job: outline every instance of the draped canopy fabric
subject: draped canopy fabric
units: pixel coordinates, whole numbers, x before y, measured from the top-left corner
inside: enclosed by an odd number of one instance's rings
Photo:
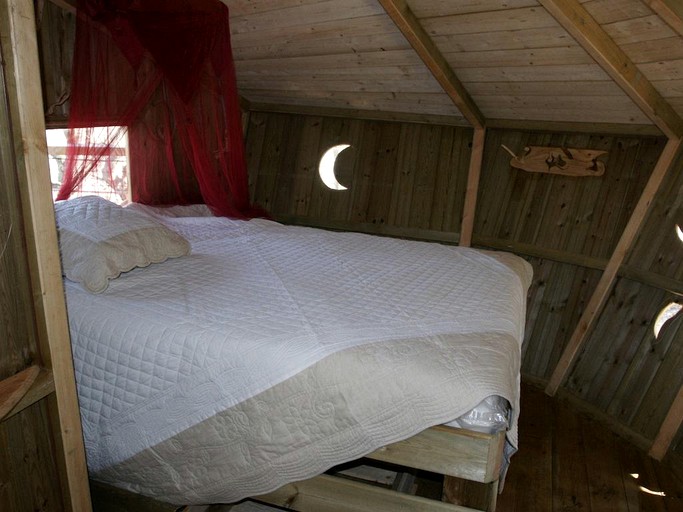
[[[250,205],[240,112],[230,41],[228,8],[218,0],[79,0],[71,92],[67,157],[64,180],[57,199],[66,199],[78,188],[88,174],[109,164],[107,157],[125,129],[128,135],[131,197],[133,201],[151,205],[205,203],[217,214],[237,218],[247,218],[260,215],[260,211]],[[96,140],[94,128],[108,126],[106,140]]]

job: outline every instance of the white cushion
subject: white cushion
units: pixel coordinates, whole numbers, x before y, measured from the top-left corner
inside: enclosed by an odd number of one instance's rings
[[[171,258],[187,255],[190,251],[190,243],[181,236],[143,213],[122,207],[97,196],[87,196],[54,203],[58,230],[63,272],[67,279],[80,283],[90,292],[99,293],[106,289],[110,280],[136,267],[146,267],[153,263],[159,263]]]

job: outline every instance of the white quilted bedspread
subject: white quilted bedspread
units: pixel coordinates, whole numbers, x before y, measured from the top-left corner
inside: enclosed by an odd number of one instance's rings
[[[433,244],[285,226],[265,220],[241,221],[210,217],[166,218],[162,222],[191,241],[192,254],[121,275],[102,295],[91,295],[75,283],[65,282],[88,462],[94,473],[118,463],[174,435],[285,380],[331,354],[364,344],[452,333],[506,333],[521,343],[530,268],[520,259],[505,264],[491,253]],[[487,360],[478,360],[485,375],[469,370],[466,378],[486,380]]]

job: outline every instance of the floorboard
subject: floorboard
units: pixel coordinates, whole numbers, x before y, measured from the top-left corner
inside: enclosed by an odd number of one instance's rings
[[[683,484],[666,465],[657,462],[585,414],[575,411],[565,402],[550,398],[538,389],[524,384],[522,391],[519,452],[513,456],[504,488],[498,500],[497,512],[683,512]]]

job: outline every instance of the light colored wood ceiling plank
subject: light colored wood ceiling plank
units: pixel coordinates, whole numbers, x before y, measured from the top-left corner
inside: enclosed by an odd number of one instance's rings
[[[500,50],[467,52],[443,52],[444,57],[454,69],[481,67],[514,67],[556,65],[560,64],[566,66],[581,64],[594,64],[593,60],[584,49],[577,45],[548,48],[528,49]]]
[[[275,24],[270,28],[264,28],[258,31],[231,34],[231,42],[233,49],[243,47],[264,45],[264,41],[270,41],[280,45],[286,45],[293,43],[311,42],[318,45],[321,54],[334,53],[335,46],[334,41],[340,39],[347,39],[360,36],[379,36],[395,34],[397,29],[385,14],[371,16],[356,18],[351,22],[343,19],[322,22],[312,27],[308,25],[300,25],[283,27]],[[328,43],[332,43],[332,51],[328,50]],[[381,41],[380,37],[375,39]]]
[[[315,55],[297,56],[285,58],[272,58],[244,61],[236,59],[236,65],[243,71],[267,72],[271,69],[279,70],[286,69],[325,69],[347,67],[357,68],[365,66],[374,66],[381,67],[407,65],[418,65],[424,67],[421,60],[412,49],[393,51],[375,51],[351,52],[335,55],[332,60],[329,55]]]
[[[554,81],[570,82],[575,81],[610,81],[609,75],[597,64],[585,64],[583,65],[565,66],[561,65],[549,66],[508,67],[490,68],[464,68],[458,70],[460,78],[463,82],[521,82]]]
[[[548,96],[474,96],[484,113],[491,117],[518,117],[526,119],[564,120],[571,121],[591,121],[609,123],[630,123],[641,124],[649,122],[647,118],[627,97],[623,96],[591,97],[566,97],[559,101],[555,98]]]
[[[420,19],[420,21],[426,32],[433,37],[446,35],[484,33],[513,30],[517,31],[533,29],[558,27],[558,23],[543,9],[539,7],[528,7],[530,8],[510,9],[498,11],[467,14],[451,16],[444,16]]]
[[[381,7],[373,2],[345,1],[343,10],[339,8],[339,0],[329,0],[311,4],[294,6],[240,17],[233,14],[230,23],[232,34],[257,33],[277,27],[284,29],[297,26],[302,26],[309,29],[320,24],[342,20],[349,25],[357,18],[364,18],[383,14]]]
[[[683,59],[683,38],[676,36],[660,39],[646,41],[641,41],[634,43],[629,43],[620,45],[621,49],[637,64],[673,59]]]
[[[677,138],[683,134],[683,120],[663,98],[614,41],[576,0],[540,0],[542,4],[563,26],[596,60],[624,90],[645,113],[667,136]]]
[[[662,18],[668,25],[680,35],[683,35],[683,3],[679,0],[642,0],[646,4]]]
[[[574,96],[624,96],[622,89],[611,81],[557,81],[511,82],[463,82],[466,88],[471,91],[476,98],[484,96],[513,96],[517,95],[526,96],[548,96],[558,98],[562,98]]]
[[[318,39],[310,38],[299,40],[295,38],[285,38],[284,44],[282,38],[274,40],[270,39],[254,40],[248,42],[242,41],[233,46],[233,53],[236,61],[244,61],[275,58],[290,58],[304,56],[334,56],[349,53],[359,53],[375,51],[379,48],[385,51],[399,51],[411,48],[401,33],[394,29],[391,33],[349,34],[342,30],[335,34],[322,36]]]
[[[469,127],[469,123],[460,115],[454,116],[444,115],[443,109],[440,114],[432,115],[401,112],[379,111],[360,109],[355,109],[325,106],[297,105],[289,105],[280,103],[264,101],[251,103],[252,111],[262,112],[291,113],[295,114],[360,119],[395,122],[403,122],[465,127]]]
[[[228,6],[231,16],[244,16],[254,14],[258,14],[271,11],[275,11],[286,8],[311,4],[319,3],[321,0],[261,0],[257,1],[249,0],[220,0]]]
[[[378,0],[399,29],[410,43],[448,95],[466,119],[475,127],[485,127],[484,117],[453,71],[425,31],[404,0]]]
[[[433,40],[442,52],[461,52],[545,48],[569,46],[576,44],[573,38],[563,29],[558,25],[548,27],[523,30],[509,30],[470,34],[447,34],[440,36],[432,36]]]
[[[607,34],[613,39],[616,44],[621,45],[635,42],[639,42],[662,39],[677,35],[658,15],[654,15],[622,21],[603,25],[602,27]]]
[[[239,90],[271,89],[289,93],[298,92],[315,96],[316,90],[322,93],[343,92],[368,93],[381,93],[392,94],[412,92],[422,94],[438,94],[450,101],[441,88],[430,76],[426,79],[419,77],[396,80],[389,79],[378,79],[371,77],[348,80],[335,80],[327,78],[316,78],[304,77],[298,80],[275,78],[256,78],[247,80],[243,79],[238,81]]]
[[[624,135],[651,136],[659,137],[663,135],[655,125],[649,124],[599,123],[593,121],[589,122],[547,121],[523,120],[518,118],[512,119],[492,119],[487,119],[487,125],[489,129],[496,129],[496,128],[520,131],[539,131],[567,133],[610,134]]]
[[[651,81],[661,81],[678,80],[683,79],[683,59],[679,59],[675,60],[670,60],[639,64],[638,67]]]
[[[634,18],[639,18],[652,15],[654,13],[640,0],[593,0],[586,2],[582,2],[584,7],[600,25],[628,20]]]
[[[676,80],[654,81],[653,83],[663,96],[667,97],[670,104],[673,97],[679,97],[683,96],[683,80],[680,79]]]
[[[440,0],[411,0],[410,5],[415,15],[420,19],[428,17],[434,17],[448,15],[476,13],[495,11],[518,8],[538,6],[537,0],[488,0],[466,1]]]
[[[594,292],[584,310],[578,324],[565,348],[559,361],[546,387],[546,393],[554,395],[566,377],[592,329],[595,324],[613,286],[619,269],[640,230],[655,196],[681,148],[681,138],[670,138],[662,152],[623,232]]]

